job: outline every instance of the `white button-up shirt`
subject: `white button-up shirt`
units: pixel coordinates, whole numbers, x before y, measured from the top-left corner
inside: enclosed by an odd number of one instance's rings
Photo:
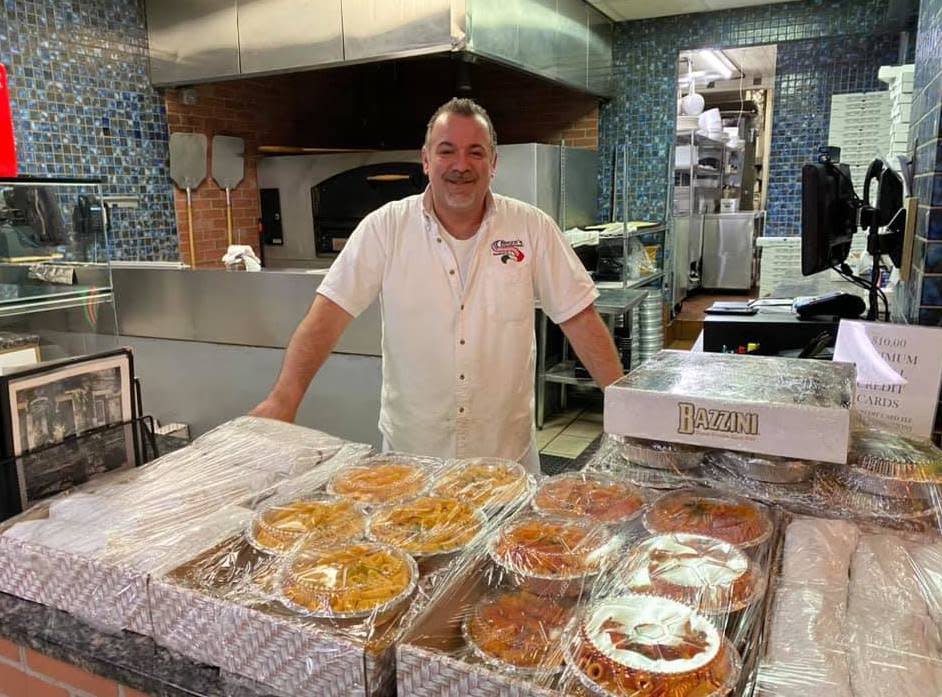
[[[455,256],[443,236],[448,234],[433,215],[428,192],[385,205],[367,216],[354,231],[317,291],[356,317],[379,295],[383,322],[382,345],[383,381],[379,427],[390,449],[440,457],[502,457],[524,462],[531,470],[538,466],[534,425],[535,332],[534,309],[537,299],[552,322],[563,323],[590,305],[599,296],[593,282],[552,219],[537,208],[502,195],[489,196],[466,281],[462,286]]]

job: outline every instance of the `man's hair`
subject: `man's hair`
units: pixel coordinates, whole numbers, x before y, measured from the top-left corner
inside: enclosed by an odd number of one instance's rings
[[[432,129],[439,117],[445,114],[454,114],[467,117],[478,117],[482,119],[487,127],[491,143],[492,155],[496,154],[497,142],[496,131],[486,110],[472,99],[455,97],[438,108],[431,117],[427,126],[424,145],[429,146]]]

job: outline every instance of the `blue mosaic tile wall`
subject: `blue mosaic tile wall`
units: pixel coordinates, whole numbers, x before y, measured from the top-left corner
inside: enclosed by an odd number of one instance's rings
[[[113,221],[113,258],[137,260],[176,260],[179,256],[168,161],[168,131],[162,97],[150,85],[147,73],[147,38],[142,0],[0,0],[0,61],[8,70],[20,175],[103,178],[105,195],[132,195],[140,198],[140,209],[118,212]]]
[[[708,13],[620,23],[616,26],[613,54],[615,96],[600,112],[600,219],[609,219],[612,196],[612,172],[615,167],[615,201],[620,212],[623,191],[621,150],[616,163],[613,151],[628,142],[629,180],[626,193],[630,218],[664,218],[667,203],[669,154],[675,130],[675,80],[677,53],[684,49],[707,47],[738,47],[776,43],[779,50],[769,190],[770,211],[766,234],[794,234],[799,219],[795,189],[801,164],[810,158],[827,134],[831,94],[880,88],[876,76],[879,65],[897,61],[898,34],[863,40],[880,32],[886,12],[886,0],[804,0],[795,2]]]
[[[884,35],[877,37],[835,37],[778,43],[769,180],[769,190],[766,235],[799,235],[801,199],[800,169],[802,165],[812,159],[819,146],[828,145],[831,95],[882,90],[888,87],[876,78],[880,65],[896,64],[898,60],[899,40],[897,35]]]
[[[914,189],[919,201],[915,232],[916,236],[911,279],[899,292],[900,308],[910,321],[942,327],[942,136],[942,27],[942,0],[921,0],[916,49],[913,108],[911,116],[910,147],[915,150],[915,170]]]

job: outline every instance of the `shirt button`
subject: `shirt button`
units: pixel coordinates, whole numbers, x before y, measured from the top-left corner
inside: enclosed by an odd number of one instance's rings
[[[465,379],[465,375],[464,374],[460,374],[459,377],[460,380],[464,380]]]
[[[459,341],[460,345],[465,345],[465,343],[466,343],[464,339],[462,339]]]
[[[437,243],[442,243],[442,239],[439,237],[440,238],[436,238]]]
[[[459,407],[458,410],[459,413],[464,413],[464,409],[463,407]]]
[[[464,310],[465,309],[465,305],[463,304],[461,304],[460,307],[461,310]]]
[[[455,275],[455,271],[456,270],[452,269],[448,271],[450,275]]]

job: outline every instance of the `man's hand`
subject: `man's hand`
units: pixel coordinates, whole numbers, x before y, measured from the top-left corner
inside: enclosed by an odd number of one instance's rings
[[[295,421],[297,408],[270,397],[260,403],[248,413],[250,416],[254,416],[274,419],[290,423]]]

